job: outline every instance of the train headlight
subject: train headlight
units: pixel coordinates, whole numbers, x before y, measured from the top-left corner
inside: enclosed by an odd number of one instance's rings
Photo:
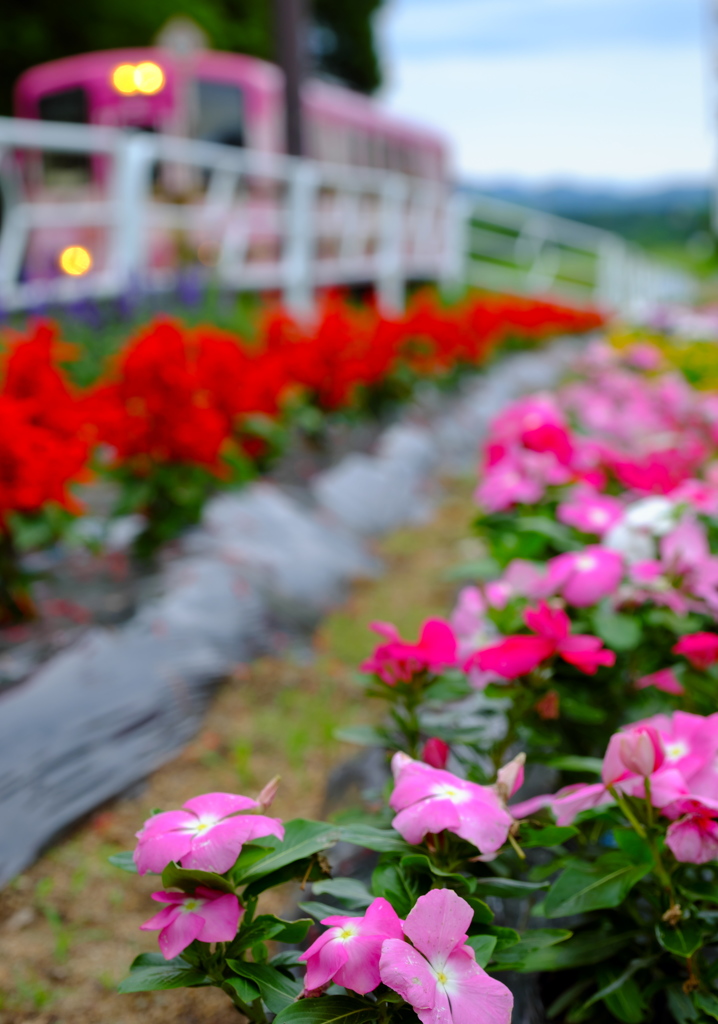
[[[136,69],[134,65],[128,64],[124,64],[117,67],[112,74],[112,84],[117,91],[125,95],[129,95],[137,91],[137,87],[134,79]]]
[[[132,95],[138,92],[148,96],[158,93],[165,85],[165,76],[163,71],[156,63],[147,61],[136,65],[126,64],[120,65],[112,72],[112,82],[114,89],[124,95]]]
[[[89,251],[81,246],[69,246],[63,250],[59,257],[59,264],[62,271],[71,276],[81,276],[87,273],[91,269],[92,263],[92,257]]]
[[[134,68],[134,81],[136,89],[143,94],[150,95],[157,93],[163,88],[165,80],[164,74],[161,68],[156,64],[152,62],[142,62]]]

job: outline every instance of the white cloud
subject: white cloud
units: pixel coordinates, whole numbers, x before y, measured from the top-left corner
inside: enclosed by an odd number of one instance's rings
[[[452,140],[458,171],[462,177],[586,178],[624,182],[658,181],[673,177],[707,177],[711,172],[713,147],[709,111],[707,59],[699,46],[682,44],[669,48],[618,44],[583,51],[402,57],[394,62],[385,103],[397,113],[442,130]]]

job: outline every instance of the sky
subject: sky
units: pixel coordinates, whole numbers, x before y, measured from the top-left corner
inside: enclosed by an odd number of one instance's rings
[[[714,164],[714,126],[718,128],[718,107],[710,72],[709,47],[716,67],[718,44],[710,22],[711,0],[387,0],[380,27],[387,81],[382,97],[393,112],[441,129],[451,141],[456,170],[463,180],[634,186],[709,180]]]

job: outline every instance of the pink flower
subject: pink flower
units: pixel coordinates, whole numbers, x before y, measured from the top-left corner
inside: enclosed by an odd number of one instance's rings
[[[666,838],[666,844],[679,862],[698,864],[703,864],[718,859],[718,823],[715,819],[718,814],[718,806],[713,802],[702,801],[692,798],[684,798],[662,812],[670,817],[682,816],[668,827]]]
[[[531,672],[550,657],[557,655],[587,674],[594,674],[600,665],[612,666],[615,662],[615,653],[604,648],[600,639],[589,635],[570,635],[570,619],[563,610],[550,608],[546,602],[540,602],[538,609],[528,609],[524,615],[525,622],[537,635],[532,636],[516,635],[508,638],[497,645],[483,649],[471,657],[466,664],[467,670],[476,666],[485,671],[494,671],[505,678],[514,679]]]
[[[331,980],[363,996],[380,985],[379,962],[383,942],[387,939],[400,939],[402,935],[401,920],[386,899],[379,897],[371,903],[363,917],[331,916],[322,920],[322,924],[331,926],[298,958],[306,962],[305,991],[310,992],[321,988]]]
[[[260,806],[255,800],[244,796],[224,793],[212,793],[190,799],[181,810],[163,812],[148,819],[136,835],[139,841],[133,856],[140,875],[150,871],[160,874],[170,862],[181,863],[182,867],[224,873],[234,865],[244,843],[270,834],[283,839],[284,829],[279,820],[258,814],[250,815],[238,813]]]
[[[391,824],[408,843],[420,844],[427,834],[435,834],[447,830],[474,844],[482,854],[494,854],[505,842],[514,819],[505,809],[501,800],[493,788],[483,786],[458,778],[448,771],[437,769],[399,753],[391,761],[396,784],[388,804],[397,813]]]
[[[422,761],[437,769],[443,769],[446,765],[450,751],[449,745],[444,741],[435,737],[431,737],[425,743],[422,752]]]
[[[557,509],[557,518],[562,522],[588,534],[596,534],[601,536],[620,520],[623,514],[623,505],[618,499],[591,491],[581,490],[567,501],[560,504]]]
[[[670,694],[679,696],[684,694],[685,690],[672,668],[667,668],[641,677],[635,681],[634,686],[638,689],[643,689],[653,686],[657,689]]]
[[[623,578],[623,560],[618,552],[596,545],[587,547],[579,552],[570,552],[557,556],[548,562],[547,588],[549,592],[560,593],[568,603],[576,607],[586,607],[594,604],[615,592]]]
[[[709,667],[718,661],[718,634],[705,632],[684,635],[672,649],[673,653],[684,655],[695,668],[705,671]]]
[[[235,895],[212,890],[198,885],[194,895],[176,892],[160,891],[152,894],[152,899],[169,905],[139,927],[143,930],[160,930],[158,944],[165,959],[171,960],[196,939],[207,943],[232,941],[236,935],[240,919],[244,912]]]
[[[664,753],[660,737],[656,729],[650,726],[644,725],[615,735],[610,741],[616,740],[618,758],[626,770],[646,778],[650,776],[661,767],[665,759]]]
[[[469,904],[451,890],[436,889],[419,898],[404,923],[403,932],[409,942],[391,938],[382,945],[380,965],[381,980],[413,1007],[422,1024],[510,1024],[513,998],[508,988],[490,976],[476,963],[474,951],[466,944],[467,930],[473,919],[473,912]]]
[[[394,626],[390,624],[377,622],[370,624],[373,630],[387,638],[388,642],[378,645],[371,657],[362,663],[361,671],[375,673],[386,685],[394,685],[399,682],[411,682],[414,676],[424,672],[435,674],[445,668],[454,666],[457,661],[457,640],[449,623],[440,619],[429,619],[423,625],[418,643],[413,644],[402,640]]]
[[[506,455],[501,461],[487,470],[474,495],[477,504],[490,513],[505,510],[516,504],[534,504],[540,500],[545,490],[545,483],[537,477],[529,474],[525,461],[512,453]]]

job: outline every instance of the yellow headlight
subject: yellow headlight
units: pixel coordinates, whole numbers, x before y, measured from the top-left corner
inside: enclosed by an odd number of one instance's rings
[[[164,74],[161,68],[153,62],[143,62],[135,67],[133,76],[136,89],[140,92],[148,95],[157,93],[163,88],[165,80]]]
[[[137,91],[137,87],[135,83],[135,75],[136,69],[134,65],[128,64],[124,64],[117,67],[112,74],[112,84],[117,91],[123,94],[128,95]]]
[[[82,246],[70,246],[63,250],[59,258],[59,264],[62,271],[67,274],[73,276],[81,276],[88,272],[92,265],[92,258],[90,252]]]

